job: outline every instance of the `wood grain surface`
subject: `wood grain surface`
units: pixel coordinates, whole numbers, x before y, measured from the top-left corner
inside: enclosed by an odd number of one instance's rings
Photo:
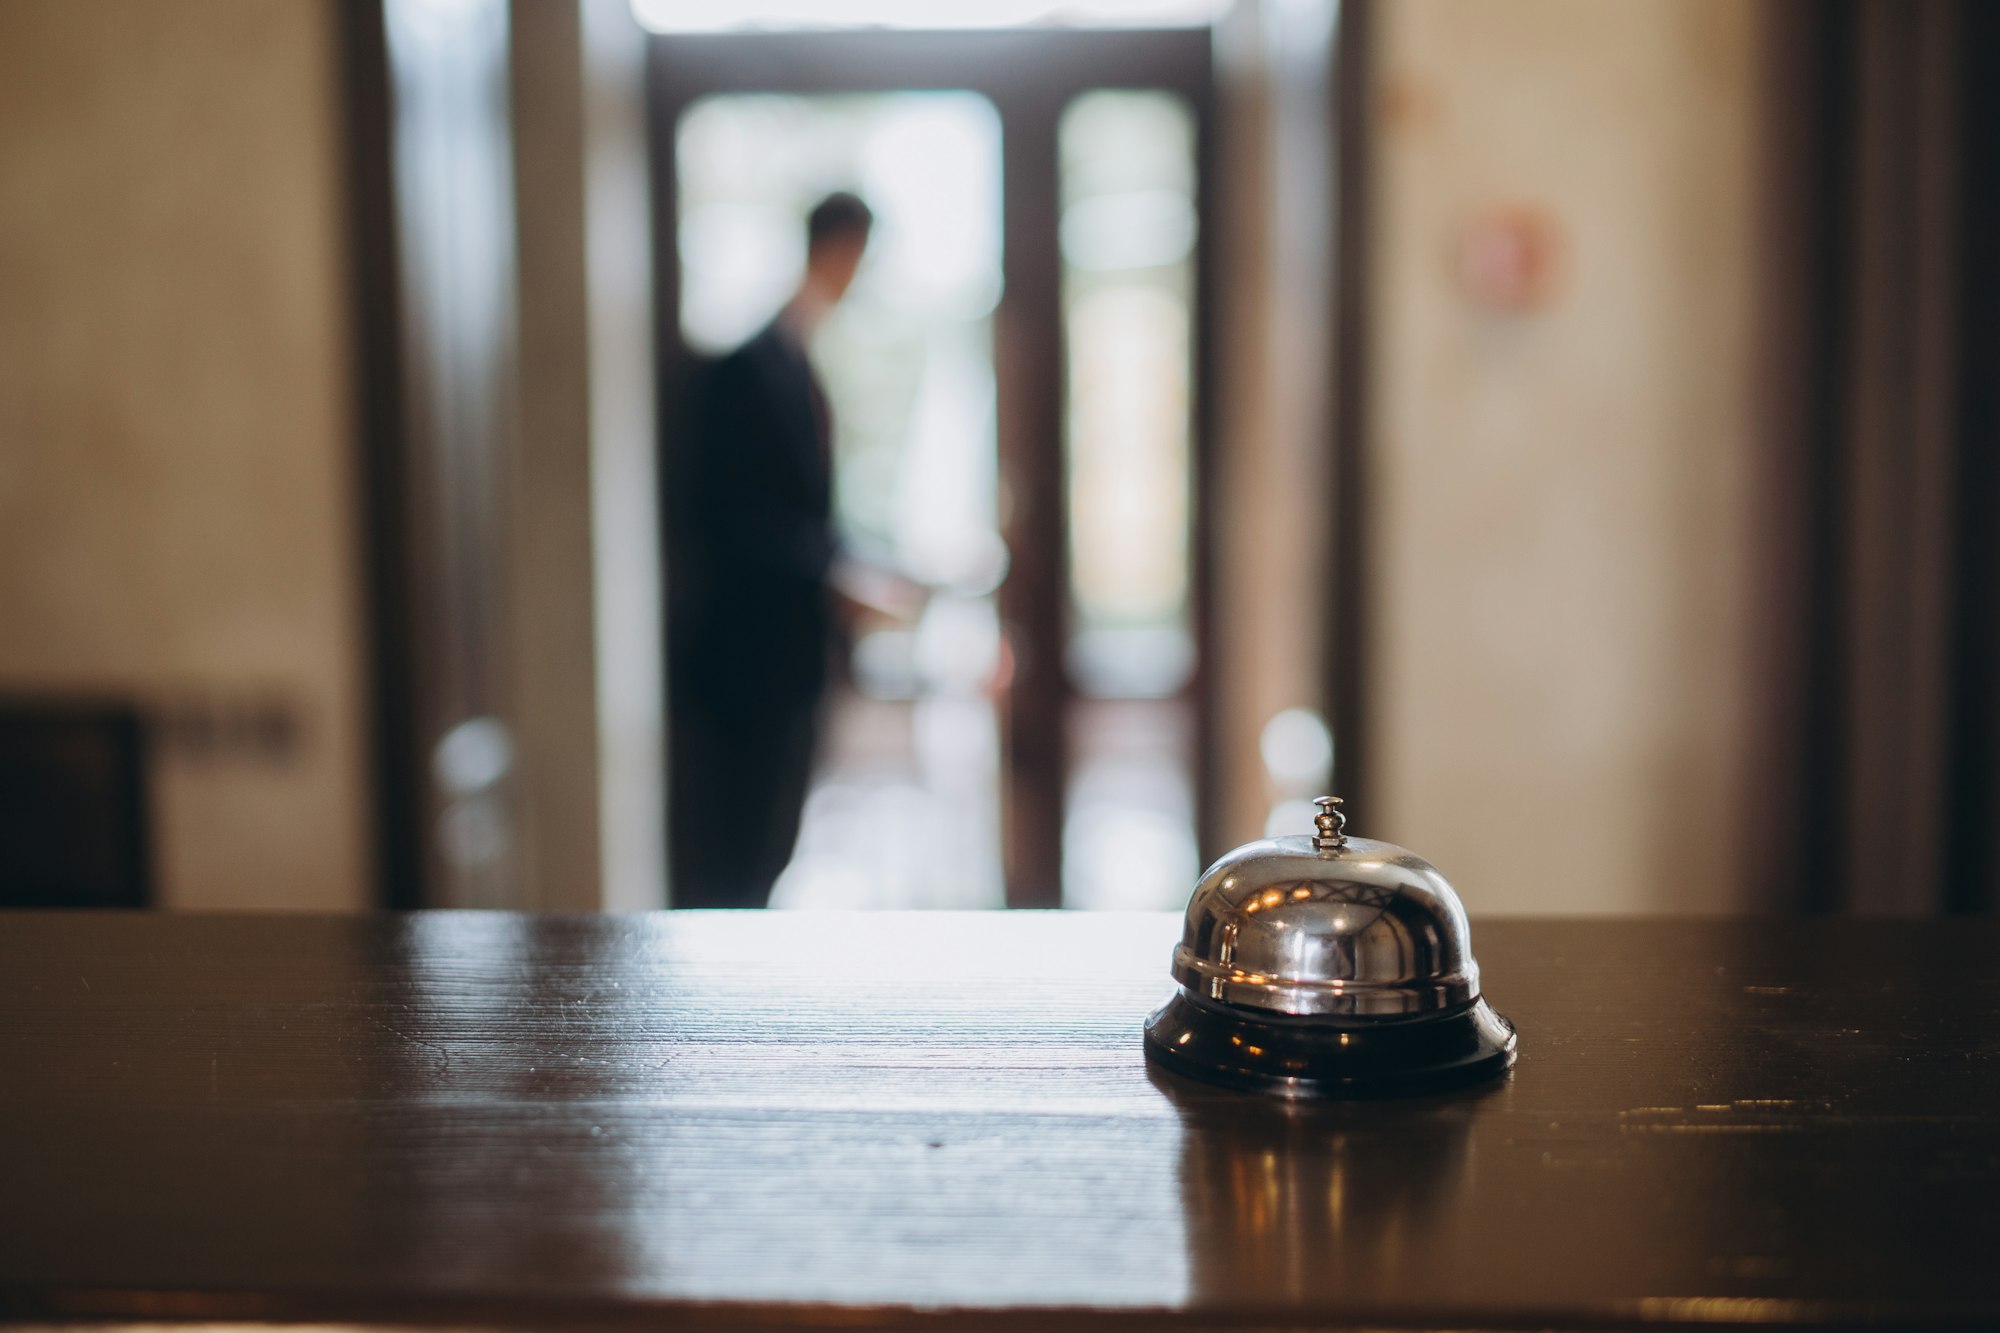
[[[1140,1022],[1166,994],[1172,916],[742,913],[589,918],[443,913],[347,918],[19,914],[0,918],[0,1318],[380,1321],[496,1325],[1121,1327],[1607,1327],[1773,1323],[1975,1326],[2000,1320],[2000,930],[1994,922],[1477,922],[1473,934],[1489,997],[1522,1031],[1519,1068],[1486,1092],[1422,1102],[1293,1108],[1152,1076],[1141,1058]]]

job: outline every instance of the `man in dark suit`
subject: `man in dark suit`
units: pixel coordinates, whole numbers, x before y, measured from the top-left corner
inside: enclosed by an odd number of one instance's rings
[[[792,852],[810,777],[835,625],[828,580],[838,548],[833,524],[830,420],[826,400],[806,355],[806,341],[851,285],[872,227],[872,213],[858,197],[840,192],[818,203],[808,218],[806,271],[795,295],[767,327],[700,375],[682,454],[670,469],[670,848],[674,905],[685,907],[762,907]]]

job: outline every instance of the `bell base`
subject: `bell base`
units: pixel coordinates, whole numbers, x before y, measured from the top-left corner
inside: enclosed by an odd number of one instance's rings
[[[1460,1010],[1430,1018],[1336,1025],[1308,1020],[1259,1019],[1196,1000],[1183,989],[1150,1017],[1145,1030],[1146,1058],[1170,1072],[1223,1086],[1291,1098],[1334,1099],[1417,1097],[1478,1083],[1508,1071],[1516,1059],[1517,1038],[1512,1024],[1479,998]]]

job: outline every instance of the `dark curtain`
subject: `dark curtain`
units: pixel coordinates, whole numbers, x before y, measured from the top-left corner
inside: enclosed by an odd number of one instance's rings
[[[1908,914],[1999,906],[2000,734],[1994,703],[2000,619],[2000,476],[2000,204],[1994,188],[2000,153],[2000,5],[1973,0],[1772,0],[1768,243],[1767,448],[1761,509],[1761,695],[1753,762],[1750,864],[1766,907]]]

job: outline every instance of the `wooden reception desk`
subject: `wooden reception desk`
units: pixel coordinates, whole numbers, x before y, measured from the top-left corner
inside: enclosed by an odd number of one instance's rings
[[[1140,1056],[1140,1021],[1163,996],[1177,916],[696,914],[590,918],[444,913],[356,918],[21,914],[0,916],[0,1319],[373,1322],[519,1326],[1255,1329],[1989,1324],[2000,1319],[2000,923],[1479,921],[1473,934],[1489,997],[1521,1031],[1518,1069],[1485,1091],[1413,1103],[1293,1107],[1153,1076]]]

